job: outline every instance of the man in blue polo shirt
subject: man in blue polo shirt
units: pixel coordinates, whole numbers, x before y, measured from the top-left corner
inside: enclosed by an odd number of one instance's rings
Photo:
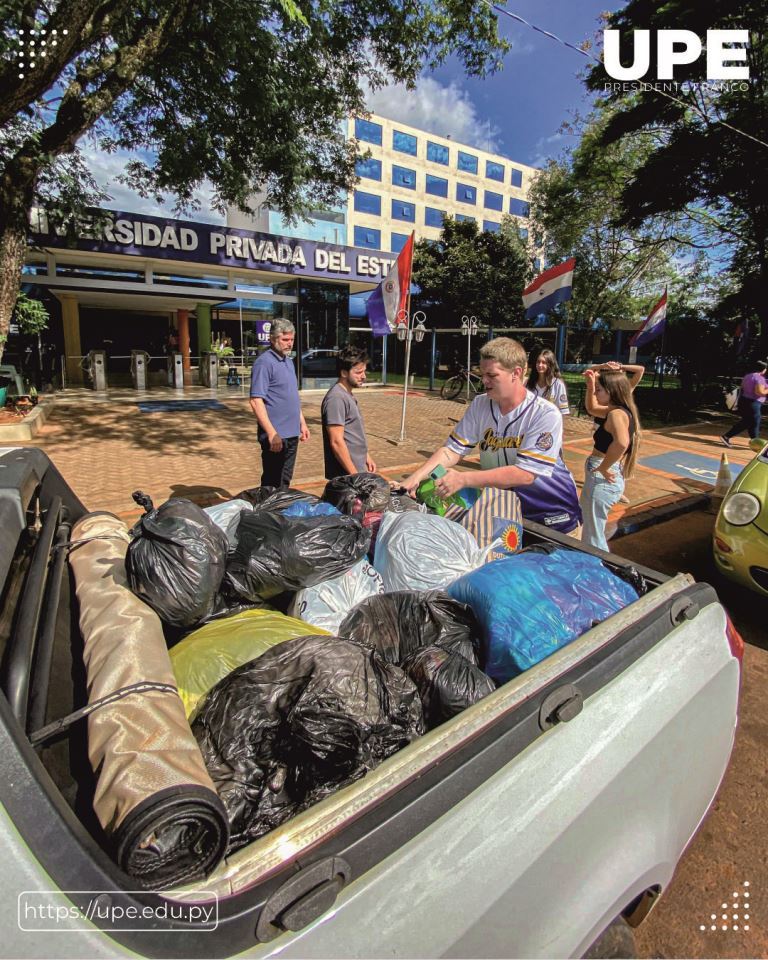
[[[257,358],[252,369],[250,404],[258,422],[258,437],[262,452],[262,470],[261,485],[277,487],[289,486],[292,478],[299,440],[306,441],[310,436],[301,408],[294,362],[290,359],[295,337],[295,328],[289,320],[279,319],[273,322],[270,332],[270,347]]]

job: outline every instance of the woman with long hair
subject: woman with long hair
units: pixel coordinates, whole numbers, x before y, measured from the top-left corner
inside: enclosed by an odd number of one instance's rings
[[[642,376],[642,368],[632,367],[632,379],[628,378],[621,365],[614,363],[585,371],[586,385],[585,409],[594,417],[597,428],[593,436],[593,449],[586,462],[585,477],[580,499],[583,516],[582,542],[607,552],[606,523],[610,509],[621,499],[626,479],[632,476],[638,453],[641,429],[639,415],[632,393],[633,387]]]
[[[526,385],[528,390],[554,404],[564,417],[570,413],[566,387],[560,374],[560,370],[553,350],[544,349],[539,352],[531,366]]]

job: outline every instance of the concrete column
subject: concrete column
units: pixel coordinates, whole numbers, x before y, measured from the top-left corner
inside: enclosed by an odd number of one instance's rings
[[[81,365],[81,356],[82,352],[79,322],[79,304],[76,296],[61,296],[65,360],[67,380],[68,384],[82,385],[84,381],[84,372]]]
[[[198,303],[196,307],[197,325],[198,349],[200,353],[210,350],[211,342],[211,305]]]
[[[186,385],[191,383],[190,335],[189,332],[189,311],[185,309],[179,309],[177,312],[177,323],[179,342],[179,349],[182,355],[183,363],[184,383]]]

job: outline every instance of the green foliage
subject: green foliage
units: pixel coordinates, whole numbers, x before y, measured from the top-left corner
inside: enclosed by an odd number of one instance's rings
[[[504,216],[499,233],[481,232],[474,221],[458,221],[446,218],[439,242],[421,240],[415,245],[413,275],[413,281],[421,290],[413,299],[416,306],[427,311],[431,323],[459,326],[462,315],[475,315],[480,323],[499,328],[521,324],[523,319],[522,290],[530,278],[532,270],[525,244],[521,239],[513,218]]]
[[[548,264],[576,256],[573,298],[559,308],[571,327],[589,328],[626,325],[626,321],[641,321],[666,286],[670,287],[670,300],[690,287],[690,275],[700,270],[699,262],[690,253],[693,243],[683,219],[673,214],[657,215],[631,227],[622,222],[625,184],[633,179],[653,148],[647,137],[629,136],[607,146],[601,141],[607,124],[611,123],[611,111],[603,110],[575,129],[580,133],[579,143],[564,160],[552,161],[534,183],[531,194],[531,219],[534,242],[544,248]]]
[[[346,116],[364,111],[363,84],[376,88],[391,80],[413,85],[421,72],[455,54],[472,76],[496,69],[508,44],[497,36],[497,17],[482,0],[429,0],[419,4],[387,0],[253,0],[237,4],[212,4],[205,0],[52,0],[1,7],[2,43],[9,55],[19,28],[59,28],[59,45],[22,80],[12,57],[0,58],[0,88],[9,95],[0,106],[0,125],[20,122],[27,132],[2,159],[14,173],[49,170],[55,157],[70,152],[84,134],[92,133],[106,150],[127,149],[136,155],[123,173],[124,181],[148,197],[169,191],[177,197],[177,211],[195,210],[195,190],[210,180],[216,206],[234,203],[244,206],[256,187],[266,189],[270,203],[288,214],[335,202],[354,180],[354,149],[346,137]],[[63,183],[59,194],[73,195]]]
[[[19,329],[22,334],[36,334],[40,333],[48,328],[49,316],[47,309],[40,301],[30,298],[22,291],[17,299],[14,311],[14,322],[19,325]]]
[[[764,0],[719,0],[715,6],[691,0],[669,0],[663,4],[632,0],[623,9],[609,16],[609,27],[620,30],[624,39],[635,29],[672,29],[684,27],[704,37],[707,29],[749,29],[747,60],[751,79],[731,85],[707,83],[706,56],[692,64],[675,68],[675,77],[681,81],[671,97],[657,90],[605,93],[604,98],[612,114],[601,135],[602,144],[614,144],[639,135],[647,138],[651,148],[633,177],[627,181],[622,192],[622,223],[635,227],[660,214],[678,212],[706,231],[703,240],[728,250],[733,291],[742,316],[753,314],[762,318],[763,346],[768,346],[768,195],[765,186],[765,173],[768,162],[768,25]],[[592,91],[603,91],[606,74],[602,67],[593,68],[586,83]],[[654,43],[652,47],[651,80],[655,75]]]

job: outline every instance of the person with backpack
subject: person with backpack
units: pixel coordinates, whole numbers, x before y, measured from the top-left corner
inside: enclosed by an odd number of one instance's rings
[[[737,408],[740,419],[724,434],[720,438],[723,444],[730,448],[732,438],[745,430],[752,441],[759,438],[763,406],[768,395],[768,379],[766,375],[768,368],[768,361],[759,361],[756,365],[757,369],[742,378]]]

